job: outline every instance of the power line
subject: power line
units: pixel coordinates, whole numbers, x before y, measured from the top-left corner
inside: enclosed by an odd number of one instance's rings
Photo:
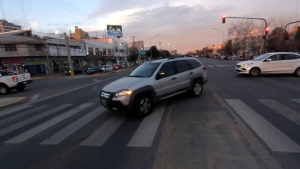
[[[83,17],[87,18],[87,17],[80,14],[76,12],[72,11],[69,9],[64,7],[49,0],[45,0],[60,7],[71,12]]]
[[[0,3],[2,11],[3,17],[3,21],[5,19],[5,15],[3,5],[3,0],[0,0]]]
[[[88,14],[86,15],[90,15],[88,13],[70,4],[62,0],[55,0],[58,2],[66,5],[73,9],[78,10],[80,10],[82,12]]]
[[[21,4],[23,12],[24,18],[25,26],[26,28],[27,24],[25,12],[23,0],[21,0]]]

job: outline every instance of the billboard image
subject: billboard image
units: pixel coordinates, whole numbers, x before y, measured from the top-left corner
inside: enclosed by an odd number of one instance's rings
[[[123,36],[122,31],[122,26],[120,25],[107,25],[107,35],[110,36],[114,36],[121,37]]]

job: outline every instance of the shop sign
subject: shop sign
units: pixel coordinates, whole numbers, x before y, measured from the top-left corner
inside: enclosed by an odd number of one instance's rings
[[[26,62],[26,58],[4,58],[3,57],[2,62],[4,65],[7,64],[20,64]]]
[[[44,61],[44,58],[40,57],[28,57],[27,60],[27,62],[35,62]]]

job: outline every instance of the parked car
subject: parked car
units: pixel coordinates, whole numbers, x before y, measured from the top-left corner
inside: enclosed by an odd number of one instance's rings
[[[273,53],[268,53],[261,55],[257,57],[252,60],[250,60],[238,63],[235,68],[236,72],[243,74],[248,74],[252,76],[257,76],[261,74],[284,74],[282,73],[290,74],[294,74],[299,77],[300,77],[300,55],[295,53],[287,52],[275,52]]]
[[[105,72],[112,71],[113,69],[114,68],[110,65],[105,65],[101,67],[101,70]]]
[[[187,91],[194,97],[199,97],[203,90],[203,85],[207,83],[208,79],[207,75],[206,68],[198,59],[187,57],[175,57],[173,58],[156,60],[149,62],[143,64],[137,68],[127,77],[122,78],[106,85],[102,90],[99,96],[100,102],[103,106],[111,110],[115,108],[122,110],[126,110],[134,112],[137,115],[142,117],[150,114],[156,101],[162,100]]]
[[[99,70],[97,66],[93,66],[89,69],[88,69],[86,73],[88,74],[86,75],[91,75],[99,72]]]
[[[0,70],[0,94],[3,95],[10,93],[13,89],[16,89],[17,91],[21,91],[25,89],[26,85],[32,83],[31,75],[29,73],[19,74],[10,70]]]
[[[123,68],[122,65],[117,64],[113,64],[113,66],[112,64],[113,70],[122,69]]]
[[[80,67],[74,67],[74,74],[82,74],[84,72],[82,68]],[[71,73],[72,72],[68,69],[66,70],[65,71],[65,75],[70,75]]]
[[[87,72],[87,70],[91,69],[91,66],[83,66],[83,72]]]

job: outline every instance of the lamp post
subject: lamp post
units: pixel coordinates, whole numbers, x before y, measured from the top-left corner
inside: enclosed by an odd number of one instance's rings
[[[158,34],[156,35],[151,38],[150,39],[150,48],[151,60],[153,60],[152,55],[152,51],[151,46],[152,48],[151,40],[156,37],[160,35]]]
[[[223,33],[223,38],[222,47],[221,52],[223,48],[224,38],[224,31],[214,28],[212,28],[213,30],[218,31]]]

